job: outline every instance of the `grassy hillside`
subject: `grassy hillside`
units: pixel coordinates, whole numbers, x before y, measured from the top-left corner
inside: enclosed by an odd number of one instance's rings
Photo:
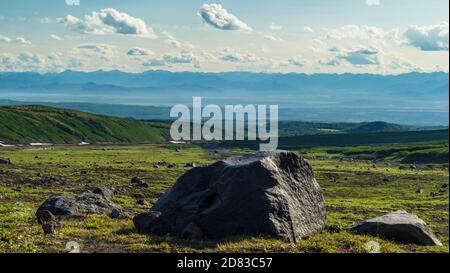
[[[125,143],[148,142],[160,142],[164,140],[166,135],[165,130],[159,126],[154,126],[150,123],[146,123],[129,119],[117,118],[95,115],[72,110],[59,109],[40,106],[19,106],[15,107],[0,107],[0,140],[7,142],[14,143],[44,142],[57,143],[78,143],[82,141],[92,143]]]
[[[401,125],[378,121],[379,122],[374,122],[364,123],[354,128],[347,130],[350,133],[369,133],[388,132],[392,132],[409,131],[412,129],[408,127]]]

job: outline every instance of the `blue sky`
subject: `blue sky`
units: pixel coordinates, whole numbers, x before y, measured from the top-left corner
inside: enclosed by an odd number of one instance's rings
[[[106,0],[80,0],[80,5],[67,5],[66,0],[46,0],[34,1],[16,0],[0,2],[0,71],[23,71],[56,72],[68,69],[84,71],[117,69],[134,72],[152,69],[162,69],[174,71],[234,71],[238,70],[278,72],[321,73],[372,73],[395,74],[413,71],[448,71],[448,14],[449,4],[447,0],[327,0],[317,1],[281,0],[277,1],[261,0],[238,1],[234,0],[209,2],[193,0],[140,1]]]

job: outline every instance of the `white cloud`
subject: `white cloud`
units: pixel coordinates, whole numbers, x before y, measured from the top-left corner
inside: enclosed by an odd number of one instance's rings
[[[143,63],[143,66],[152,67],[163,67],[161,66],[169,67],[173,67],[181,65],[186,65],[191,66],[195,68],[199,68],[200,67],[200,63],[198,59],[195,55],[191,53],[186,51],[182,51],[182,52],[175,54],[166,54],[160,58],[153,58],[148,60],[147,62]]]
[[[79,45],[75,48],[82,50],[97,53],[107,55],[112,55],[115,51],[115,46],[110,45],[106,44],[81,44],[83,45]]]
[[[84,16],[84,19],[80,19],[71,15],[67,15],[66,17],[58,20],[72,30],[85,34],[98,34],[96,35],[109,34],[136,35],[154,38],[156,36],[151,28],[147,26],[145,22],[142,19],[133,17],[125,13],[120,12],[112,8],[107,8]]]
[[[380,0],[366,0],[366,4],[369,6],[379,6],[381,4]]]
[[[304,26],[304,31],[307,32],[312,33],[315,31],[310,27],[306,26],[305,28]]]
[[[364,48],[352,48],[343,50],[336,47],[333,47],[329,49],[331,56],[328,60],[324,61],[320,61],[321,64],[331,66],[336,66],[342,64],[342,60],[349,64],[356,66],[377,65],[381,64],[379,55],[381,52],[380,50],[374,47]]]
[[[176,48],[184,50],[193,49],[196,47],[190,43],[185,41],[181,41],[171,34],[165,31],[162,33],[166,38],[165,42],[170,45]]]
[[[384,39],[389,33],[382,29],[374,26],[362,25],[361,26],[357,25],[346,25],[336,29],[325,29],[327,32],[327,38],[332,39],[340,40],[347,39]]]
[[[199,14],[202,18],[204,22],[218,29],[225,30],[251,31],[253,29],[247,25],[247,24],[240,20],[235,16],[230,13],[224,8],[219,4],[204,4],[200,10]]]
[[[262,37],[266,40],[275,41],[279,41],[282,39],[269,35],[265,35]]]
[[[345,53],[337,57],[344,60],[345,60],[351,64],[356,65],[376,65],[380,64],[380,61],[378,55],[378,50],[374,48],[368,48],[370,49],[365,49],[353,50]]]
[[[449,51],[449,25],[448,21],[438,25],[426,26],[410,26],[403,35],[409,45],[419,48],[424,51]]]
[[[300,67],[304,67],[305,66],[305,62],[302,60],[298,58],[294,57],[289,59],[288,60],[288,64],[292,66]]]
[[[61,41],[63,39],[61,37],[55,34],[53,34],[52,33],[51,38],[58,41]]]
[[[22,52],[17,54],[6,54],[0,55],[0,71],[17,72],[27,72],[29,71],[46,73],[49,72],[61,71],[64,70],[64,67],[56,54],[46,56],[42,56],[38,54],[27,52]]]
[[[268,27],[272,30],[282,30],[283,27],[282,26],[277,24],[273,22],[272,22],[270,26]]]
[[[128,50],[127,55],[132,56],[147,56],[155,54],[151,51],[152,50],[136,47],[135,47]]]
[[[22,37],[19,37],[13,38],[1,35],[0,36],[0,42],[8,43],[25,44],[31,44],[31,41],[28,40]]]

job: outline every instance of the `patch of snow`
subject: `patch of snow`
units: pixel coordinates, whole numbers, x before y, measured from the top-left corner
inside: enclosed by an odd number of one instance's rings
[[[171,144],[187,144],[187,142],[179,141],[170,141]]]
[[[11,145],[5,144],[2,142],[0,142],[0,147],[13,147],[16,145]]]
[[[51,143],[29,143],[30,146],[53,146],[53,144]]]
[[[81,142],[78,144],[79,146],[90,145],[90,143],[84,142]]]

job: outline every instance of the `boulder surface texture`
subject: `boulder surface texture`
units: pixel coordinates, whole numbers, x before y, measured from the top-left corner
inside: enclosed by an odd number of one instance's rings
[[[249,235],[279,237],[295,242],[308,235],[319,232],[324,227],[326,215],[323,194],[314,177],[313,169],[307,161],[293,152],[282,151],[262,152],[217,162],[209,166],[193,168],[180,177],[176,183],[153,207],[149,212],[134,217],[134,223],[139,232],[161,235],[169,235],[185,238],[195,238],[220,239],[232,236]]]

